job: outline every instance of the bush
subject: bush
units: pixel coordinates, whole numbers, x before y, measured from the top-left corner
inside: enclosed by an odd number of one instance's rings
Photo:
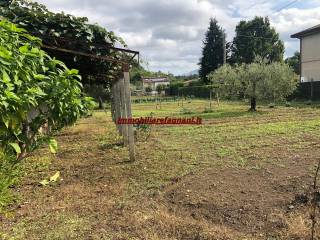
[[[73,124],[80,116],[86,113],[91,104],[91,100],[83,96],[79,73],[76,69],[69,70],[63,62],[53,59],[43,51],[41,49],[41,43],[40,39],[27,34],[25,30],[17,27],[13,24],[3,20],[0,23],[0,64],[1,68],[0,77],[0,94],[1,98],[0,105],[0,148],[7,154],[19,154],[19,156],[31,151],[36,147],[41,140],[41,135],[38,134],[40,128],[45,124],[53,131],[58,130],[67,125]]]
[[[86,114],[92,103],[91,99],[83,96],[81,83],[77,70],[67,68],[64,63],[53,58],[46,54],[41,48],[41,40],[28,34],[25,30],[17,27],[13,24],[2,19],[0,22],[0,207],[6,206],[12,199],[9,189],[16,181],[18,176],[20,166],[19,162],[46,140],[49,144],[51,151],[55,152],[57,148],[57,143],[51,137],[53,132],[59,130],[64,126],[72,124],[81,116]],[[45,125],[48,130],[41,132],[39,130]]]

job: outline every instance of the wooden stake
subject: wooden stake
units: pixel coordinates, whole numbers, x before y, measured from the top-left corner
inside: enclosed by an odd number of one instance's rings
[[[120,135],[122,135],[122,125],[117,124],[117,120],[121,117],[120,102],[120,96],[119,85],[119,81],[116,81],[114,85],[114,94],[115,110],[115,115],[116,125]]]
[[[116,121],[115,112],[115,92],[114,87],[115,89],[115,84],[112,84],[111,89],[111,112],[112,120],[115,124],[117,120]]]
[[[128,64],[123,66],[124,76],[124,84],[126,107],[127,114],[127,118],[132,118],[131,101],[130,81],[129,68]],[[126,126],[128,127],[128,129],[127,134],[128,132],[129,153],[130,161],[135,161],[135,154],[134,137],[134,133],[133,126],[134,125],[130,124]]]
[[[124,118],[129,118],[127,113],[126,104],[127,104],[126,99],[126,94],[125,89],[124,78],[122,75],[119,79],[119,83],[120,101],[120,105],[121,117]],[[122,125],[121,126],[122,134],[124,142],[124,145],[128,146],[128,125],[126,124]]]

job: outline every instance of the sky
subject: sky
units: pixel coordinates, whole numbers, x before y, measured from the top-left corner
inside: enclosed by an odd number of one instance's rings
[[[202,0],[36,0],[48,7],[50,11],[70,13],[74,15],[87,17],[91,23],[97,23],[108,30],[113,31],[124,39],[130,49],[140,51],[145,67],[150,70],[168,72],[178,75],[188,73],[199,68],[198,63],[201,56],[202,42],[211,17],[216,18],[227,34],[227,41],[233,41],[235,27],[240,20],[249,20],[256,16],[269,16],[272,25],[280,34],[280,38],[284,41],[286,50],[285,57],[290,56],[299,49],[299,40],[291,39],[290,35],[310,27],[320,24],[320,0]]]

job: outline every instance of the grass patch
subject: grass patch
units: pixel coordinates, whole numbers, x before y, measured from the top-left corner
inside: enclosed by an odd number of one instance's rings
[[[22,170],[22,166],[15,163],[15,159],[16,158],[5,155],[4,154],[0,152],[0,214],[4,212],[7,206],[15,200],[15,197],[13,193],[10,188],[16,184],[21,176],[23,171]]]
[[[43,216],[39,221],[29,223],[27,219],[18,223],[12,230],[13,233],[10,237],[5,235],[2,236],[4,240],[15,239],[37,239],[50,240],[73,239],[83,239],[84,235],[90,228],[90,222],[88,219],[74,215],[61,213],[56,214]],[[46,224],[50,221],[50,225]]]

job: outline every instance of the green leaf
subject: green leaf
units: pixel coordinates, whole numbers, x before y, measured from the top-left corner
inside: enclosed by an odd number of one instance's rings
[[[50,184],[50,182],[46,179],[44,180],[43,180],[40,182],[39,182],[42,186],[46,186]]]
[[[11,80],[8,74],[5,70],[2,70],[2,81],[7,84],[10,83]]]
[[[49,146],[51,153],[56,154],[58,149],[58,145],[56,140],[51,138],[49,141]]]
[[[27,45],[25,45],[21,47],[20,46],[19,51],[22,53],[28,53],[29,51],[29,46]]]
[[[5,48],[1,46],[0,47],[0,57],[4,58],[5,59],[11,59],[12,57],[11,56],[11,52],[9,51]]]
[[[59,180],[60,175],[60,171],[57,171],[54,175],[50,177],[50,182],[57,182],[58,178]]]
[[[19,145],[16,143],[10,143],[10,146],[14,148],[15,152],[19,154],[21,153],[21,149]]]

